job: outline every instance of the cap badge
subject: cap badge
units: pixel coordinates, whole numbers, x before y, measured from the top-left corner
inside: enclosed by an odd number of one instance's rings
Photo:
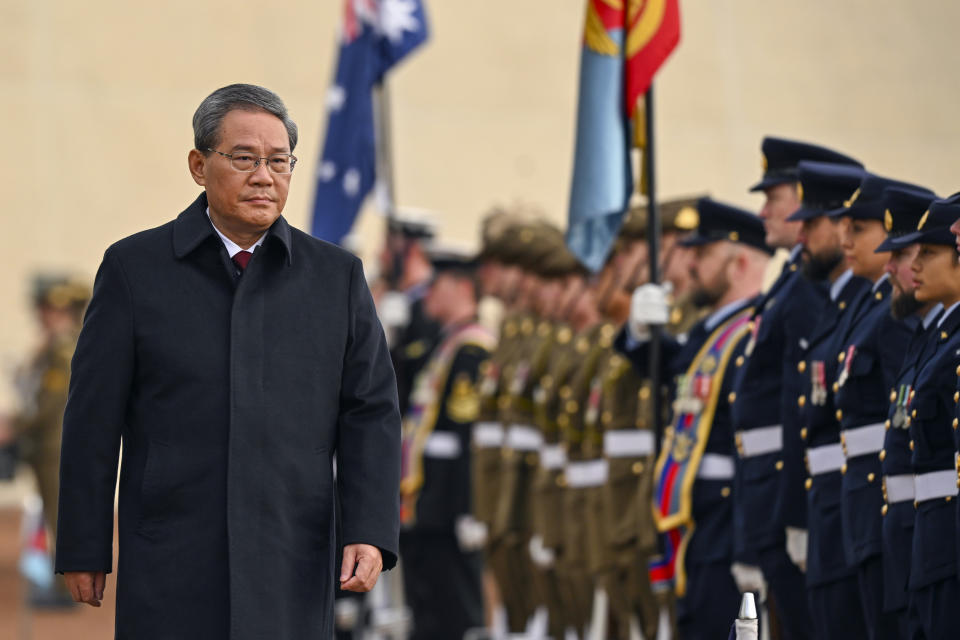
[[[697,210],[690,206],[686,206],[681,209],[678,214],[675,221],[675,226],[680,229],[687,230],[695,229],[699,224],[699,216]]]
[[[884,215],[884,225],[887,232],[892,231],[893,223],[893,219],[891,211],[888,209],[886,209]]]
[[[844,206],[848,208],[852,206],[855,201],[860,197],[861,191],[859,186],[854,192],[849,199],[844,202]]]
[[[917,227],[918,230],[922,230],[928,218],[929,214],[929,210],[927,210],[923,215],[920,220]]]

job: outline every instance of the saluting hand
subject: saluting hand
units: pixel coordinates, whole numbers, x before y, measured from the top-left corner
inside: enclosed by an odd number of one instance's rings
[[[75,602],[85,603],[91,606],[100,607],[103,596],[105,585],[105,572],[64,572],[65,582]]]
[[[340,578],[340,588],[347,591],[362,592],[369,592],[376,583],[383,568],[383,562],[380,550],[375,546],[364,544],[352,544],[344,547],[343,554],[343,559]]]

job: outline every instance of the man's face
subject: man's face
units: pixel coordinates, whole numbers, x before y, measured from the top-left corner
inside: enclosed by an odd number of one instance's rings
[[[730,281],[728,269],[735,256],[732,244],[723,240],[695,247],[695,256],[690,272],[692,281],[694,302],[698,306],[714,306],[726,293],[730,286]]]
[[[482,295],[497,296],[501,296],[501,283],[504,271],[502,264],[498,261],[493,259],[487,259],[480,264],[477,270],[477,277]]]
[[[458,289],[460,284],[459,279],[448,274],[439,273],[432,282],[424,299],[424,311],[431,317],[442,323],[446,320],[451,305],[456,305],[460,298]]]
[[[196,182],[205,187],[212,218],[233,232],[253,234],[265,232],[281,214],[286,201],[292,174],[278,175],[268,170],[264,160],[253,173],[234,170],[229,159],[216,153],[191,150],[189,159],[191,172]],[[290,153],[287,130],[280,119],[266,112],[235,109],[227,113],[221,124],[217,151],[230,154],[245,151],[262,158],[278,153]]]
[[[759,214],[764,223],[766,244],[772,247],[780,247],[789,248],[796,244],[802,223],[786,221],[788,217],[800,208],[800,203],[795,183],[784,183],[765,189],[766,200]]]
[[[912,270],[912,282],[917,300],[924,303],[939,302],[946,304],[954,302],[960,292],[960,279],[958,275],[960,268],[957,261],[957,251],[955,246],[951,246],[928,244],[921,244],[911,266]]]
[[[960,251],[960,218],[951,225],[950,230],[955,236],[956,240],[956,246],[959,253]]]
[[[847,267],[853,270],[855,275],[875,280],[884,272],[889,256],[887,252],[875,253],[875,249],[882,243],[886,236],[882,223],[877,220],[865,220],[842,217],[840,224],[841,243]]]

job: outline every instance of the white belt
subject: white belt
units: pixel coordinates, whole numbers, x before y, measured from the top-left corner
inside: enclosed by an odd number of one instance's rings
[[[957,473],[953,470],[944,470],[942,471],[930,472],[914,476],[915,499],[917,502],[957,495],[958,491],[957,486]]]
[[[500,423],[492,422],[479,422],[474,425],[472,436],[472,440],[475,445],[480,448],[499,448],[503,445],[504,435],[504,430]]]
[[[825,445],[807,449],[807,456],[808,470],[812,476],[838,471],[843,467],[845,460],[841,444],[835,443],[836,444]]]
[[[425,457],[444,459],[454,459],[460,456],[461,450],[460,439],[456,433],[448,431],[434,431],[426,439],[423,452]]]
[[[654,432],[645,430],[626,429],[604,432],[604,454],[609,458],[651,455],[654,451]]]
[[[702,458],[697,473],[697,477],[706,480],[727,480],[734,478],[735,466],[733,457],[724,455],[717,454],[705,453]]]
[[[562,444],[555,444],[553,445],[544,445],[540,451],[540,464],[543,469],[554,470],[563,468],[567,461],[566,453]]]
[[[883,449],[885,434],[885,427],[883,423],[878,423],[841,431],[841,437],[846,457],[850,458],[870,454],[877,453]]]
[[[741,431],[737,432],[736,437],[737,448],[741,457],[746,458],[780,451],[783,447],[783,429],[782,425],[769,426]]]
[[[515,424],[510,426],[507,431],[506,438],[506,447],[518,451],[538,451],[543,443],[543,438],[541,432],[532,426]]]
[[[593,460],[568,463],[565,470],[565,475],[568,486],[574,488],[582,488],[600,486],[606,482],[608,474],[608,462],[604,459],[597,459]]]
[[[913,501],[915,497],[914,476],[907,474],[892,476],[885,476],[883,480],[883,485],[887,503],[892,504],[907,501]]]

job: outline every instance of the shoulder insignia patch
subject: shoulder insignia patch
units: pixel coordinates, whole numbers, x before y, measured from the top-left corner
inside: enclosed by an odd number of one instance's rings
[[[425,353],[427,348],[424,340],[419,340],[407,345],[404,349],[404,354],[407,358],[414,359],[422,357]]]
[[[446,411],[451,420],[461,423],[467,423],[475,421],[479,412],[480,404],[480,399],[467,373],[460,373],[455,378],[446,403]]]

